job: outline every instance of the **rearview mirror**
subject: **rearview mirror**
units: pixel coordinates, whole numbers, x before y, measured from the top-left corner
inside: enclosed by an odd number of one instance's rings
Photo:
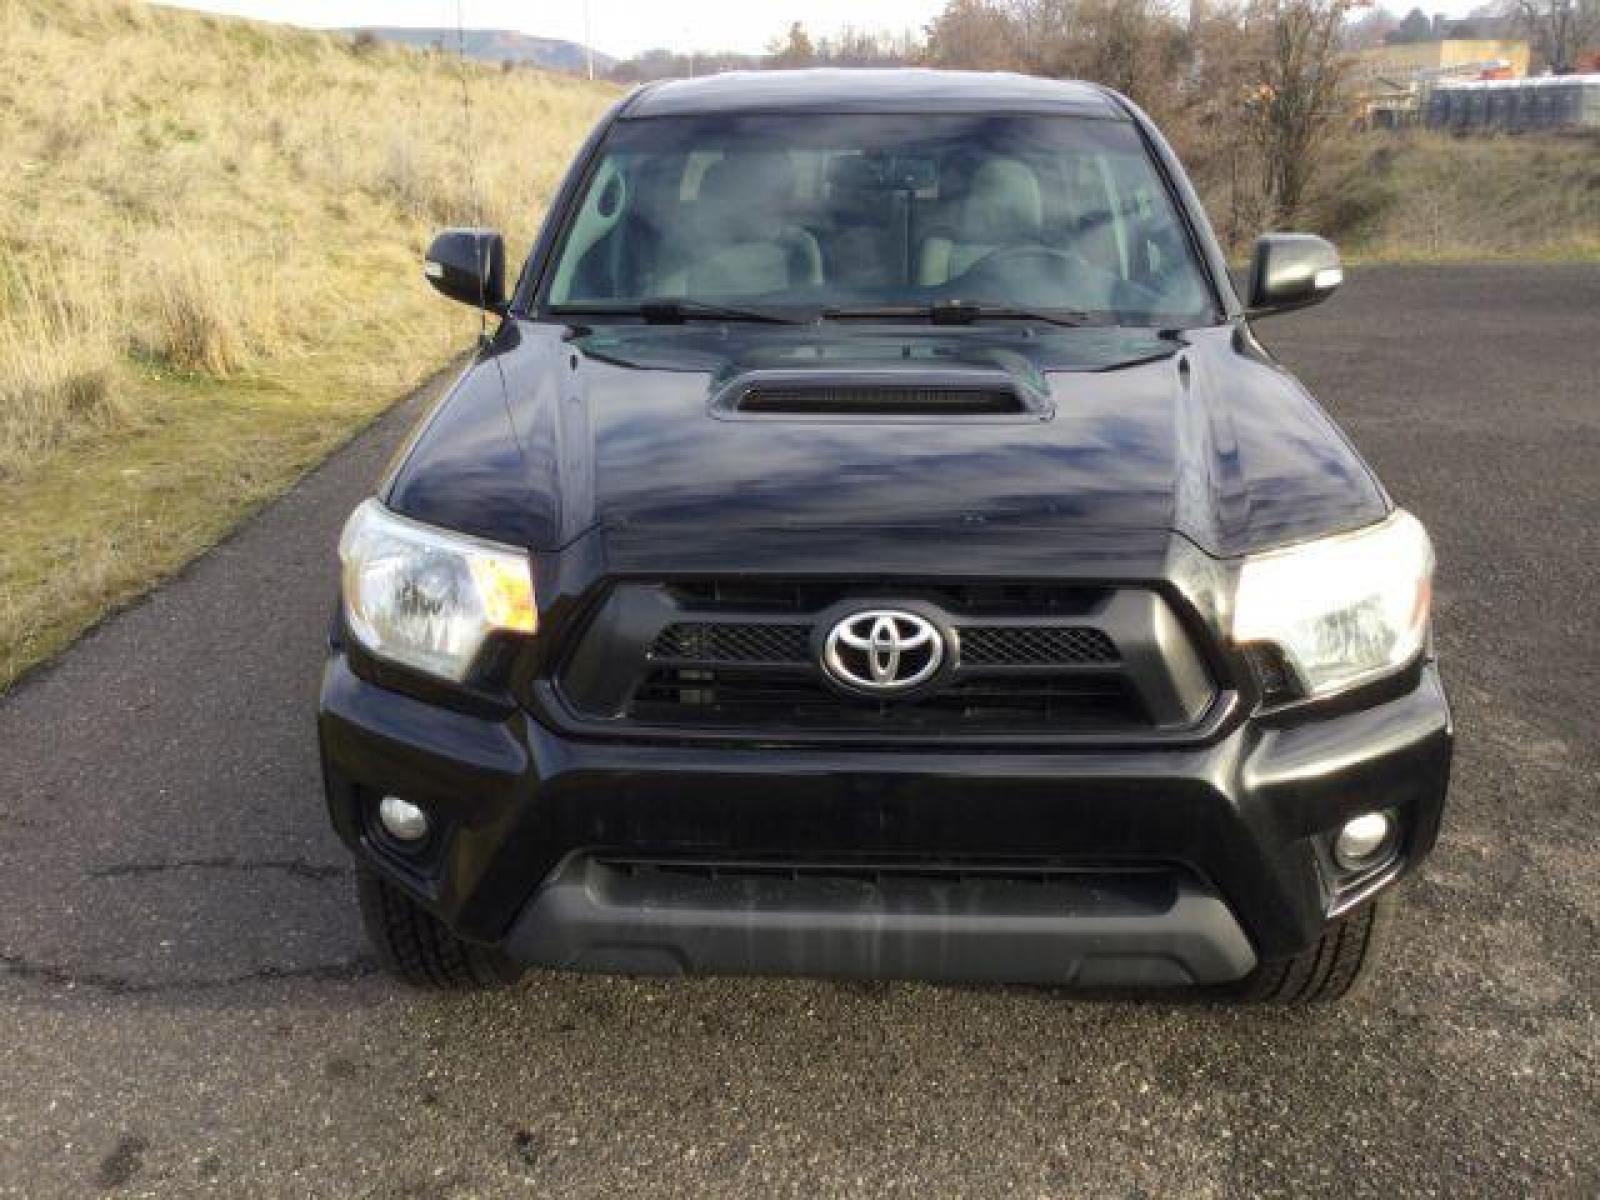
[[[1307,234],[1277,233],[1264,235],[1255,242],[1248,294],[1249,316],[1256,317],[1289,311],[1320,302],[1333,293],[1343,281],[1343,272],[1337,250],[1323,238]]]
[[[504,267],[504,242],[500,234],[492,229],[446,229],[436,235],[425,256],[424,273],[429,282],[441,293],[460,302],[498,312],[503,310],[505,302]]]

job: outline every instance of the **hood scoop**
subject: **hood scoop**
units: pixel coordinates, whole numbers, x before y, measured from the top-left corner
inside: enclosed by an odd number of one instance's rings
[[[947,421],[951,419],[1033,421],[1047,419],[1052,411],[1048,397],[1020,384],[1009,372],[997,371],[902,369],[873,370],[816,368],[801,370],[766,370],[741,373],[716,391],[711,400],[711,415],[724,419],[764,419],[848,421]]]

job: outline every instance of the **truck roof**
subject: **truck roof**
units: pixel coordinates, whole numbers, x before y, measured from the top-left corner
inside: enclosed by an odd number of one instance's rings
[[[627,118],[755,113],[1009,113],[1085,116],[1107,119],[1129,119],[1111,92],[1096,85],[999,72],[973,72],[920,69],[815,69],[791,71],[740,71],[649,85],[637,92],[622,115]]]

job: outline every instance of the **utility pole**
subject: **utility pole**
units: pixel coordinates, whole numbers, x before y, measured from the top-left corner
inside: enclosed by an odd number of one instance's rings
[[[595,78],[594,52],[592,38],[591,5],[590,0],[585,0],[584,9],[584,38],[588,80],[592,82]]]

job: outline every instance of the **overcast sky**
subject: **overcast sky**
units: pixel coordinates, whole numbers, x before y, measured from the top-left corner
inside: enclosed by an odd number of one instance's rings
[[[938,0],[719,0],[587,0],[594,48],[622,58],[655,47],[684,50],[760,52],[794,20],[802,20],[814,35],[831,33],[846,25],[869,29],[918,30],[944,5]],[[315,27],[367,25],[456,26],[457,0],[183,0],[183,6]],[[518,2],[514,0],[461,0],[463,23],[469,28],[501,28],[582,42],[585,35],[585,0]],[[1482,0],[1435,0],[1421,5],[1425,11],[1463,15]],[[1417,0],[1385,0],[1386,6],[1403,13]]]

